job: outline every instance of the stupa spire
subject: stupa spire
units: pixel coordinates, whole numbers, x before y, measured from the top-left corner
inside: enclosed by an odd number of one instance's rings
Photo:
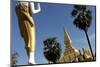
[[[64,42],[66,47],[68,48],[68,47],[72,48],[72,43],[71,39],[69,35],[65,29],[64,27]]]

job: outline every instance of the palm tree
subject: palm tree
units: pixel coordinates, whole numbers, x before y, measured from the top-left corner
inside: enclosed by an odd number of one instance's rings
[[[55,37],[51,38],[49,38],[45,40],[44,41],[44,55],[47,60],[53,62],[53,63],[57,63],[57,62],[59,59],[61,55],[61,47],[59,43],[57,41]]]
[[[18,60],[18,56],[19,56],[17,52],[14,52],[11,56],[11,67],[16,67],[16,65],[18,61],[17,58]]]
[[[71,15],[75,18],[73,22],[74,25],[85,32],[87,39],[88,43],[92,56],[92,58],[93,56],[94,58],[92,49],[89,39],[87,32],[89,27],[90,27],[92,18],[92,14],[90,10],[91,9],[87,9],[89,8],[85,5],[74,5],[74,8],[72,12],[71,11]]]

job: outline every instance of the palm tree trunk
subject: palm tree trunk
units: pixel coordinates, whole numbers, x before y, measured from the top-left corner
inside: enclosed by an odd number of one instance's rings
[[[87,32],[88,31],[84,31],[86,35],[88,43],[92,56],[92,57],[94,61],[94,57],[91,45],[89,39]]]

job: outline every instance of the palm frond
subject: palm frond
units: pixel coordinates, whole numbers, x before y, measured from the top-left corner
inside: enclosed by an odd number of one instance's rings
[[[85,11],[86,9],[86,5],[74,5],[74,8],[79,11]]]
[[[77,14],[78,12],[78,11],[74,9],[71,14],[74,18]]]
[[[45,58],[49,61],[55,62],[60,58],[61,52],[61,47],[57,40],[55,39],[57,38],[49,38],[45,40],[44,43],[44,45],[47,47],[44,47],[44,54]],[[49,46],[46,46],[47,45]]]

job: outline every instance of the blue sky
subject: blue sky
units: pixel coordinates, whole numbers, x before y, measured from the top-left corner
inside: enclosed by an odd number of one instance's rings
[[[57,37],[57,40],[60,42],[61,46],[63,49],[64,51],[64,32],[63,28],[65,27],[70,36],[72,40],[73,46],[74,47],[78,49],[82,50],[82,48],[88,48],[88,43],[84,32],[81,30],[77,28],[73,25],[73,20],[74,18],[70,15],[72,14],[70,14],[73,9],[73,5],[69,4],[62,4],[46,3],[42,3],[40,4],[41,6],[41,12],[33,15],[34,21],[35,21],[36,29],[36,52],[35,59],[37,64],[42,64],[47,63],[47,61],[44,56],[43,53],[43,49],[44,45],[43,42],[46,38],[53,37]],[[11,46],[12,52],[17,51],[19,55],[18,62],[17,64],[27,64],[27,58],[26,53],[24,47],[24,41],[20,35],[18,24],[17,16],[16,15],[15,10],[15,6],[16,2],[14,1],[11,7],[12,7],[12,13],[11,11],[12,16],[11,19],[12,17],[11,28]],[[92,23],[88,31],[89,36],[93,51],[94,53],[95,51],[95,22],[96,24],[95,19],[96,19],[95,16],[95,6],[89,6],[89,8],[92,12]]]

